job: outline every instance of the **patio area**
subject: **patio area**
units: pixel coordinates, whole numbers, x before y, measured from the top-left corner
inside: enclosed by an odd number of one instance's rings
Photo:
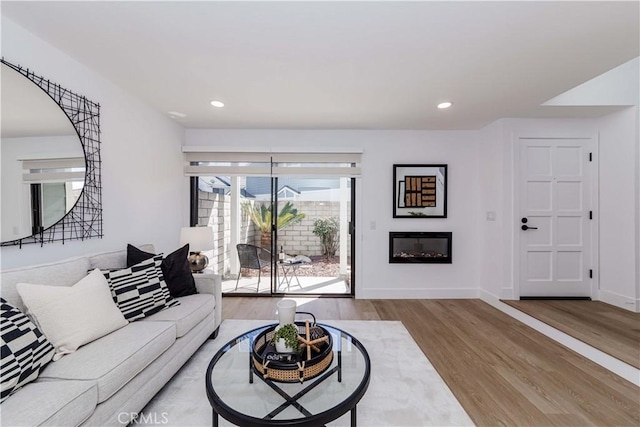
[[[277,291],[284,293],[323,294],[347,294],[351,292],[349,280],[350,274],[350,264],[347,268],[346,277],[341,277],[338,257],[327,258],[320,256],[311,256],[311,263],[289,264],[278,264],[278,282]],[[238,293],[257,293],[258,274],[256,270],[243,269],[236,288],[236,278],[223,278],[222,285],[222,291],[227,294]],[[259,294],[267,294],[271,292],[271,267],[267,267],[262,270],[259,289]]]

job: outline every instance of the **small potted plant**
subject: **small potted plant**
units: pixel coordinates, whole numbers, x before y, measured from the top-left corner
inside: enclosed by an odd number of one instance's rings
[[[278,353],[294,353],[299,351],[298,332],[297,326],[293,324],[287,324],[277,328],[272,339],[272,344],[274,344]]]

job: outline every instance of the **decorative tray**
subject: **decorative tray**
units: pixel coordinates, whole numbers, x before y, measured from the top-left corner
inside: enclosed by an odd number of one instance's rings
[[[332,342],[332,336],[326,329],[315,324],[315,317],[312,325],[307,322],[295,322],[300,336],[308,341],[317,339],[325,336],[328,338],[323,342],[312,344],[310,349],[302,341],[300,351],[293,353],[278,353],[271,342],[277,326],[269,327],[257,335],[252,345],[252,356],[253,368],[257,374],[276,382],[302,382],[306,379],[311,379],[321,374],[330,366],[333,359]],[[309,329],[309,335],[306,334]]]

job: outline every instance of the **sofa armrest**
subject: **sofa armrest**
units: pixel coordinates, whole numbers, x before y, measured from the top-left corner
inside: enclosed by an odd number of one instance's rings
[[[195,273],[194,276],[196,287],[199,293],[214,295],[215,301],[215,326],[216,328],[222,323],[222,290],[221,277],[219,274],[209,273]]]

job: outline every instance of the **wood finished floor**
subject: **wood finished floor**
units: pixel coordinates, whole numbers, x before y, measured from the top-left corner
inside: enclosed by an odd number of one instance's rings
[[[555,328],[635,367],[640,369],[640,313],[635,313],[598,301],[552,300],[540,300],[508,301],[503,302]]]
[[[343,298],[322,298],[308,300],[298,299],[298,311],[312,311],[319,320],[399,320],[403,323],[475,423],[480,426],[640,426],[640,389],[480,300],[358,300]],[[223,319],[275,319],[275,304],[279,299],[226,297],[223,302]]]

